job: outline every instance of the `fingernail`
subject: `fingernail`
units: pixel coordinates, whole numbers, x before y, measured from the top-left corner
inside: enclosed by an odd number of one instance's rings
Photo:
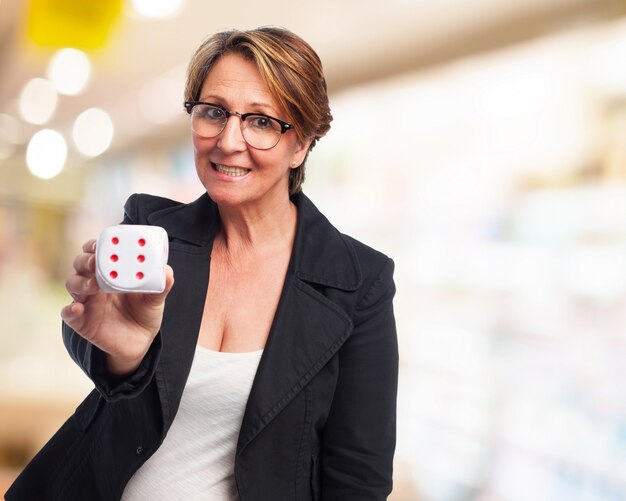
[[[84,290],[89,290],[92,284],[92,279],[87,279],[84,284],[83,287]]]

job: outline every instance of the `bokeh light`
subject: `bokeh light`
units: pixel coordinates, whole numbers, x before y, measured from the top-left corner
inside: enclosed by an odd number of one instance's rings
[[[160,19],[172,17],[179,11],[182,6],[183,2],[182,0],[132,0],[132,4],[137,13],[148,18]]]
[[[64,48],[55,53],[49,63],[47,75],[50,80],[55,86],[58,92],[65,95],[76,95],[81,93],[87,85],[91,75],[91,64],[88,56],[82,51],[72,48]]]
[[[98,108],[90,108],[79,115],[74,123],[72,134],[76,146],[80,152],[88,156],[98,156],[108,149],[112,142],[114,131],[113,123],[108,113]]]
[[[50,129],[43,129],[35,134],[30,141],[27,148],[26,159],[27,165],[31,173],[35,176],[42,179],[50,179],[58,175],[64,168],[67,157],[67,147],[66,142],[62,135],[58,132]]]
[[[33,78],[25,84],[21,93],[18,107],[21,117],[26,121],[33,124],[40,125],[46,123],[52,116],[57,107],[58,95],[54,85],[48,80],[41,78]]]

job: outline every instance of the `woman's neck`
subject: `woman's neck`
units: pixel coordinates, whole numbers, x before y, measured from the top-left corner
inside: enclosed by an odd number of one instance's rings
[[[278,203],[272,206],[261,209],[257,207],[220,207],[221,226],[216,239],[216,244],[223,250],[232,257],[252,251],[256,254],[268,252],[274,253],[283,249],[288,246],[290,250],[295,236],[297,217],[297,207],[287,198],[284,202]]]

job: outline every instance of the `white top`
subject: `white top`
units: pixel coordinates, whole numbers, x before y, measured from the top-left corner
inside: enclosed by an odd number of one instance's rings
[[[203,500],[218,501],[229,501],[238,500],[234,476],[234,463],[237,440],[245,408],[252,384],[263,350],[241,353],[218,352],[197,346],[189,377],[185,386],[178,412],[162,445],[133,476],[127,485],[121,501],[170,501],[174,500],[197,501]]]

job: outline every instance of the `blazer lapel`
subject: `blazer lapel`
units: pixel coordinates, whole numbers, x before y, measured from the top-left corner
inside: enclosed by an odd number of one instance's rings
[[[332,357],[351,333],[353,327],[351,319],[339,306],[315,289],[314,284],[350,291],[357,290],[361,281],[361,273],[352,247],[303,194],[298,194],[293,199],[298,208],[298,223],[292,257],[279,304],[249,397],[240,432],[237,453],[241,453],[246,446],[299,392]]]
[[[165,397],[162,401],[165,421],[165,430],[169,427],[175,416],[190,369],[194,355],[207,292],[210,262],[210,254],[218,223],[217,209],[208,196],[204,195],[191,204],[177,206],[152,213],[148,219],[150,224],[165,227],[170,239],[169,263],[175,271],[175,284],[167,299],[161,331],[163,346],[161,356],[155,377],[161,387],[165,389]]]

